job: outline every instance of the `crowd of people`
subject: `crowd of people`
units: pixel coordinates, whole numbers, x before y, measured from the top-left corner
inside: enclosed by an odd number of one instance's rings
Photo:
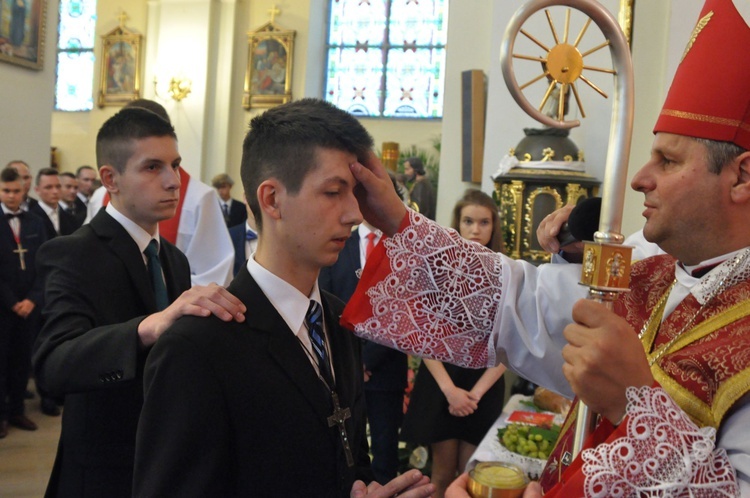
[[[47,496],[174,496],[467,497],[466,460],[502,407],[505,368],[590,407],[601,416],[579,455],[572,451],[576,412],[573,408],[539,482],[529,485],[523,496],[739,496],[750,492],[749,402],[750,248],[750,97],[742,47],[750,43],[750,29],[730,0],[707,0],[701,27],[686,51],[657,122],[651,156],[630,184],[645,197],[643,238],[660,249],[633,264],[629,292],[619,295],[611,308],[585,298],[578,264],[532,265],[503,255],[496,206],[486,194],[470,189],[456,205],[452,229],[440,226],[422,210],[411,210],[400,186],[372,152],[373,139],[355,117],[319,99],[303,99],[273,108],[253,118],[243,144],[240,174],[246,202],[231,199],[232,178],[219,174],[212,188],[186,174],[168,114],[147,100],[130,104],[107,120],[96,135],[97,170],[84,165],[73,176],[44,168],[33,178],[38,201],[30,197],[32,173],[24,161],[13,161],[0,172],[0,202],[6,223],[0,223],[0,324],[0,437],[8,436],[8,426],[34,431],[36,425],[23,413],[31,356],[38,394],[54,416],[64,402],[60,440]],[[400,438],[432,446],[432,480],[415,469],[399,474],[397,447]],[[552,252],[560,250],[555,238],[569,210],[547,216],[539,230],[539,243]],[[423,358],[407,414],[402,409],[407,353]],[[705,71],[706,62],[736,69],[718,81]],[[407,173],[420,182],[420,164],[410,158]],[[365,428],[369,417],[373,462]]]

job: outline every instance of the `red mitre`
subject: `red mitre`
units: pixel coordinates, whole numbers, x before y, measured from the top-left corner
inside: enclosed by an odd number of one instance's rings
[[[665,132],[700,138],[731,142],[745,149],[750,149],[750,28],[736,8],[732,0],[707,0],[683,56],[654,129],[654,133]]]

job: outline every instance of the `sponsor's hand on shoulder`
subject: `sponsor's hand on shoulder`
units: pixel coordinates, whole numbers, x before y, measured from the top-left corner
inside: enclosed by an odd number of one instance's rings
[[[206,286],[194,286],[181,294],[172,304],[162,311],[148,316],[139,324],[138,331],[141,342],[144,346],[149,346],[156,342],[163,332],[171,326],[181,316],[189,315],[206,317],[212,314],[227,322],[233,320],[240,322],[245,320],[246,307],[241,301],[224,288],[213,283]]]

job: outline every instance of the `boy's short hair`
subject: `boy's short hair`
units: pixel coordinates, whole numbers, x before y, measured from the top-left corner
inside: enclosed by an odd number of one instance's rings
[[[273,108],[252,119],[249,130],[244,140],[241,167],[241,178],[247,201],[255,218],[258,229],[263,229],[259,204],[256,193],[260,184],[270,178],[277,178],[292,195],[298,192],[307,174],[317,167],[316,149],[321,148],[340,150],[354,154],[361,163],[373,144],[373,139],[357,119],[348,113],[323,100],[306,98]]]
[[[94,170],[96,169],[91,166],[87,165],[82,165],[77,168],[76,173],[75,172],[76,177],[80,177],[82,171],[89,169],[88,170],[96,171]]]
[[[17,170],[13,168],[8,166],[3,169],[0,173],[0,182],[11,182],[20,181],[20,175]]]
[[[40,183],[42,177],[45,176],[59,176],[59,172],[56,169],[48,167],[49,168],[43,168],[40,170],[38,172],[35,179],[35,184],[37,187]]]
[[[171,124],[171,120],[166,110],[162,105],[155,101],[148,99],[142,99],[136,99],[128,102],[123,108],[132,108],[134,107],[146,109],[158,115]]]
[[[25,165],[28,169],[30,169],[29,165],[25,161],[18,159],[14,160],[12,160],[7,163],[6,166],[7,167],[11,167],[11,165],[18,163]]]
[[[214,176],[212,180],[212,186],[215,188],[219,188],[223,186],[227,185],[231,187],[234,185],[234,181],[232,179],[227,173],[221,173]]]
[[[170,123],[151,111],[140,107],[124,108],[107,120],[102,126],[97,134],[96,147],[97,164],[99,169],[105,165],[111,165],[120,173],[124,172],[125,166],[133,152],[133,141],[146,138],[168,136],[177,139],[174,129]]]

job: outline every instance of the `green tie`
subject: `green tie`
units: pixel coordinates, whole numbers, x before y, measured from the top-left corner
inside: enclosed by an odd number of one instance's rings
[[[147,258],[147,264],[158,310],[161,311],[168,307],[169,300],[160,262],[158,254],[157,241],[153,238],[144,251]]]

